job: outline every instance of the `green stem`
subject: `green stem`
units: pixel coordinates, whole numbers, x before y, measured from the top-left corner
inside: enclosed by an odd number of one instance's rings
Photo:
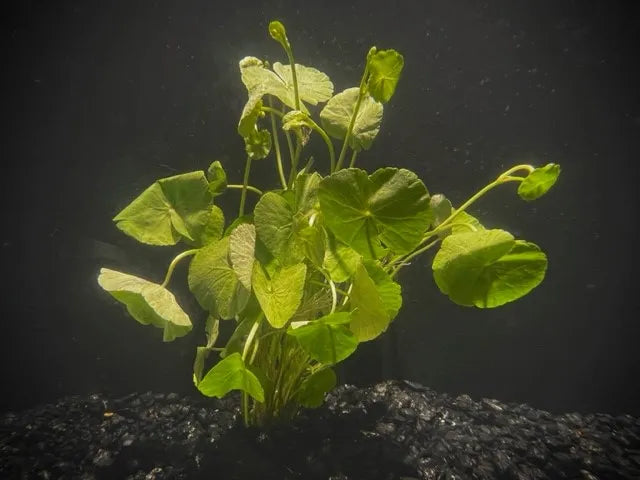
[[[243,349],[242,357],[243,363],[246,359],[246,357],[249,350],[249,347],[254,338],[259,327],[262,319],[263,314],[261,313],[257,320],[255,322],[250,331],[248,335]],[[250,426],[249,425],[249,400],[248,395],[244,390],[242,393],[242,401],[244,422],[246,427]]]
[[[355,123],[356,118],[358,114],[360,106],[366,92],[366,80],[368,76],[368,61],[361,79],[361,83],[359,88],[359,92],[355,107],[352,115],[350,121],[349,126],[346,133],[343,144],[337,163],[336,170],[340,170],[344,159],[349,142]]]
[[[295,153],[292,159],[290,175],[289,176],[289,189],[292,189],[295,179],[297,175],[297,167],[299,159],[302,149],[302,145],[299,138],[297,139]]]
[[[358,152],[357,150],[353,150],[351,160],[349,166],[349,168],[354,168]]]
[[[248,156],[246,161],[243,181],[242,192],[240,202],[239,213],[238,217],[242,217],[244,215],[244,211],[246,198],[246,194],[248,186],[248,183],[251,165],[251,157]]]
[[[410,260],[423,253],[437,244],[441,240],[437,239],[423,247],[411,253],[402,259],[398,265],[390,272],[390,276],[393,278],[403,266],[407,265]]]
[[[169,265],[167,273],[163,282],[161,285],[163,288],[167,286],[172,276],[174,270],[179,261],[188,256],[196,254],[200,249],[192,249],[181,253],[174,258]]]
[[[260,109],[264,112],[273,114],[279,116],[281,119],[284,115],[284,113],[276,109],[271,106],[271,98],[269,97],[268,101],[269,101],[270,106],[264,106]]]
[[[229,184],[228,183],[227,188],[234,189],[242,189],[246,188],[247,190],[257,194],[261,196],[263,193],[261,190],[253,186],[249,185],[246,186],[238,184]]]
[[[336,165],[335,152],[333,144],[327,133],[310,118],[308,118],[308,125],[322,137],[329,151],[330,161],[330,172],[333,173]]]
[[[269,95],[268,100],[270,107],[263,107],[263,110],[272,113],[271,117],[271,122],[272,134],[276,156],[276,162],[278,174],[282,185],[283,189],[287,190],[287,185],[286,180],[284,174],[281,154],[279,142],[279,138],[277,132],[275,119],[275,115],[283,116],[283,114],[277,110],[271,107],[271,98]]]
[[[291,68],[292,78],[294,90],[294,97],[296,110],[300,110],[300,101],[299,96],[297,76],[293,54],[290,44],[288,44],[285,49],[288,57]]]

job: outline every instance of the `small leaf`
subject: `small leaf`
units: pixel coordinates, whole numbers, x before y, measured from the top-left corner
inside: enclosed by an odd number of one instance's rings
[[[222,166],[220,161],[213,161],[209,167],[207,172],[207,176],[209,184],[209,190],[213,197],[215,197],[221,194],[226,190],[227,184],[227,177],[225,172]]]
[[[298,402],[303,406],[309,408],[316,408],[322,405],[326,393],[332,390],[338,382],[334,371],[329,368],[325,368],[316,372],[303,381],[297,396]]]
[[[329,100],[321,112],[320,117],[323,128],[329,135],[339,140],[344,140],[353,115],[359,94],[359,87],[353,87],[335,95]],[[366,94],[361,102],[349,142],[351,148],[358,151],[369,149],[379,131],[382,119],[383,111],[382,104],[374,100],[370,95]]]
[[[237,128],[238,133],[243,137],[250,137],[256,130],[256,124],[262,110],[262,97],[264,93],[262,90],[258,90],[250,95],[248,100],[243,109]]]
[[[429,195],[427,189],[414,173],[404,169],[389,168],[379,169],[369,177],[364,170],[350,168],[341,170],[323,179],[320,184],[319,193],[320,206],[327,226],[337,238],[351,247],[366,258],[379,258],[385,253],[381,241],[395,253],[400,254],[409,252],[418,245],[431,221],[431,212],[429,206]]]
[[[369,275],[364,265],[360,263],[354,276],[350,298],[351,306],[355,308],[352,314],[352,320],[350,326],[351,331],[354,333],[358,341],[362,342],[374,339],[386,330],[391,320],[391,318],[374,282]]]
[[[284,115],[282,119],[282,128],[287,131],[294,129],[298,129],[304,127],[310,128],[311,122],[312,122],[308,115],[298,110],[291,110]]]
[[[236,273],[229,264],[229,247],[230,237],[223,237],[222,239],[200,249],[191,262],[189,269],[188,280],[189,288],[203,308],[211,312],[217,311],[221,318],[230,320],[244,308],[249,297],[250,291],[243,287]]]
[[[388,103],[394,92],[404,65],[404,57],[395,50],[384,50],[376,52],[369,56],[368,61],[369,71],[368,86],[369,92],[376,101],[383,103]]]
[[[341,312],[329,315],[313,321],[303,326],[294,329],[290,329],[286,332],[297,339],[303,349],[308,353],[310,357],[323,364],[335,364],[345,359],[355,351],[359,342],[354,335],[345,324],[349,323],[350,319],[350,313],[346,312]]]
[[[267,278],[260,265],[255,262],[253,276],[253,288],[257,299],[269,323],[275,328],[282,328],[291,318],[299,307],[302,298],[305,283],[306,265],[302,263],[283,268],[273,274],[271,279]]]
[[[446,219],[452,214],[453,210],[451,202],[442,194],[436,194],[431,196],[430,201],[430,207],[433,214],[432,227],[437,227]]]
[[[238,226],[230,235],[230,247],[229,255],[232,267],[236,273],[239,280],[246,289],[250,291],[255,251],[256,232],[254,226],[250,224],[245,223]]]
[[[303,246],[297,234],[298,228],[294,219],[294,208],[283,196],[273,192],[268,192],[259,199],[254,210],[254,216],[257,235],[274,257],[286,265],[298,263],[304,257]]]
[[[267,157],[271,150],[271,135],[268,130],[254,130],[250,135],[244,137],[245,145],[245,150],[248,156],[253,160],[259,160]]]
[[[141,324],[154,326],[163,329],[163,341],[168,342],[185,335],[193,328],[188,316],[178,304],[173,294],[162,286],[138,277],[108,269],[102,268],[98,277],[98,284],[117,300],[125,305],[130,315]]]
[[[517,191],[519,196],[526,201],[532,201],[544,195],[556,182],[560,174],[561,170],[560,166],[557,164],[550,163],[543,167],[534,169],[520,184]]]
[[[264,402],[264,390],[256,375],[247,368],[242,357],[239,353],[233,353],[223,359],[214,366],[197,385],[198,390],[206,396],[221,398],[232,390],[240,390],[245,392],[259,402]]]
[[[200,346],[196,347],[196,353],[193,370],[193,380],[195,385],[198,385],[202,378],[205,362],[211,352],[219,333],[219,321],[214,315],[209,315],[206,321],[205,330],[207,341],[205,346]]]
[[[443,242],[441,248],[434,258],[433,265],[434,278],[440,290],[454,302],[460,305],[487,308],[495,307],[514,300],[526,294],[542,281],[547,265],[546,257],[535,244],[514,240],[512,235],[502,230],[482,230],[475,232],[461,233],[447,237]]]
[[[119,213],[113,219],[119,229],[141,242],[153,245],[174,245],[180,240],[181,236],[193,241],[198,238],[208,219],[212,198],[204,172],[197,171],[158,180],[148,188]]]

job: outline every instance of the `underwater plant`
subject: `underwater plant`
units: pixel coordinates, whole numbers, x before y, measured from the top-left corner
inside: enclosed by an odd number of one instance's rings
[[[153,245],[187,244],[188,248],[172,260],[162,284],[102,267],[98,279],[100,286],[118,300],[138,322],[163,329],[164,342],[190,333],[193,323],[167,288],[177,263],[189,258],[188,288],[208,315],[204,327],[206,342],[196,350],[192,380],[199,391],[208,396],[221,397],[234,390],[241,390],[244,424],[262,426],[290,420],[301,407],[317,407],[336,384],[335,365],[352,355],[361,342],[371,341],[386,331],[402,306],[401,286],[395,278],[416,256],[438,247],[431,263],[436,286],[456,304],[484,308],[497,307],[527,294],[543,280],[548,260],[539,247],[500,229],[487,229],[466,210],[490,190],[502,184],[516,183],[518,196],[528,201],[541,197],[557,180],[561,168],[554,163],[542,167],[516,165],[503,173],[455,209],[443,194],[432,195],[414,172],[401,168],[382,168],[370,173],[355,166],[359,153],[370,148],[380,129],[384,106],[393,96],[405,62],[398,51],[370,48],[359,85],[335,94],[329,76],[313,68],[296,63],[284,26],[276,20],[268,25],[269,34],[284,48],[289,64],[270,63],[248,56],[239,61],[240,75],[249,95],[236,129],[245,142],[246,160],[242,185],[229,184],[222,163],[215,161],[205,171],[195,171],[157,180],[113,218],[118,228],[142,243]],[[252,162],[272,156],[280,184],[276,189],[265,191],[249,183]],[[302,150],[314,132],[326,143],[326,176],[314,170],[312,158],[301,166]],[[240,194],[238,217],[228,223],[215,198],[235,188]],[[225,344],[218,346],[220,322],[232,322],[235,328]],[[257,196],[254,211],[247,212],[247,195]],[[283,140],[289,159],[285,172]],[[312,107],[325,104],[316,116]],[[342,142],[340,150],[334,150],[334,141]]]

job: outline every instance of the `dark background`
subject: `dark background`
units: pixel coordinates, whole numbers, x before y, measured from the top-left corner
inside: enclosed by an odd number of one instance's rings
[[[157,178],[206,167],[219,157],[236,182],[245,159],[235,125],[246,96],[236,64],[245,54],[285,62],[284,55],[265,31],[269,20],[277,17],[286,24],[297,61],[329,73],[338,91],[358,84],[368,47],[395,48],[405,54],[406,66],[396,94],[386,109],[382,130],[372,149],[358,158],[360,167],[403,166],[416,171],[433,193],[443,192],[458,204],[514,163],[561,163],[563,174],[553,192],[531,204],[520,201],[510,185],[493,192],[472,210],[489,227],[501,227],[540,245],[550,257],[547,278],[530,296],[500,309],[484,310],[459,308],[438,292],[430,273],[430,259],[424,256],[402,272],[405,305],[386,338],[363,345],[341,370],[341,381],[363,384],[391,377],[415,380],[445,392],[523,402],[554,411],[598,411],[640,414],[640,366],[637,277],[640,102],[637,51],[640,9],[622,2],[503,0],[477,1],[450,0],[403,2],[244,2],[223,2],[22,2],[18,10],[5,11],[3,33],[2,226],[0,256],[2,268],[1,409],[20,409],[64,395],[102,390],[118,394],[144,390],[195,392],[190,375],[195,345],[202,342],[201,321],[192,335],[163,345],[161,331],[136,324],[95,283],[101,264],[160,281],[175,250],[140,246],[117,230],[109,219]],[[183,287],[184,267],[171,284],[183,306],[199,321],[203,316]],[[256,166],[256,184],[269,185],[274,164],[267,160]],[[237,193],[227,193],[222,204],[232,214],[237,207]]]

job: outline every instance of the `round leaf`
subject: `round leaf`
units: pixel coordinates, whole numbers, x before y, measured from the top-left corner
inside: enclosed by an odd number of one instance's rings
[[[418,244],[431,221],[428,191],[422,182],[414,173],[404,169],[385,168],[376,171],[370,177],[361,169],[347,169],[341,170],[322,180],[320,184],[319,195],[321,208],[326,224],[337,238],[367,258],[379,258],[384,252],[381,241],[396,254],[408,253]]]
[[[300,100],[308,103],[312,105],[316,105],[321,102],[325,102],[332,96],[334,87],[328,76],[324,73],[314,68],[301,65],[296,63],[295,66]],[[289,90],[293,92],[293,83],[291,69],[291,65],[285,65],[278,62],[273,64],[273,69],[278,76],[283,80]]]
[[[248,156],[253,160],[259,160],[267,157],[271,150],[271,135],[268,130],[254,130],[250,135],[244,137],[245,146],[245,150]]]
[[[476,306],[482,308],[496,307],[525,295],[541,282],[545,274],[547,262],[544,253],[534,244],[514,240],[512,235],[502,230],[482,230],[451,235],[445,239],[433,262],[434,279],[442,292],[448,295],[453,302],[465,306]]]
[[[304,256],[303,247],[297,235],[297,227],[294,218],[294,210],[288,201],[282,196],[274,192],[266,192],[258,202],[254,210],[254,219],[258,236],[273,256],[284,264],[293,264],[299,262]]]
[[[325,131],[334,138],[341,140],[345,138],[355,108],[359,93],[359,87],[354,87],[345,90],[331,98],[320,113],[321,122]],[[349,141],[349,146],[355,150],[366,150],[370,148],[372,143],[379,131],[383,113],[383,108],[382,104],[373,99],[370,95],[366,94],[362,100],[357,114]]]

